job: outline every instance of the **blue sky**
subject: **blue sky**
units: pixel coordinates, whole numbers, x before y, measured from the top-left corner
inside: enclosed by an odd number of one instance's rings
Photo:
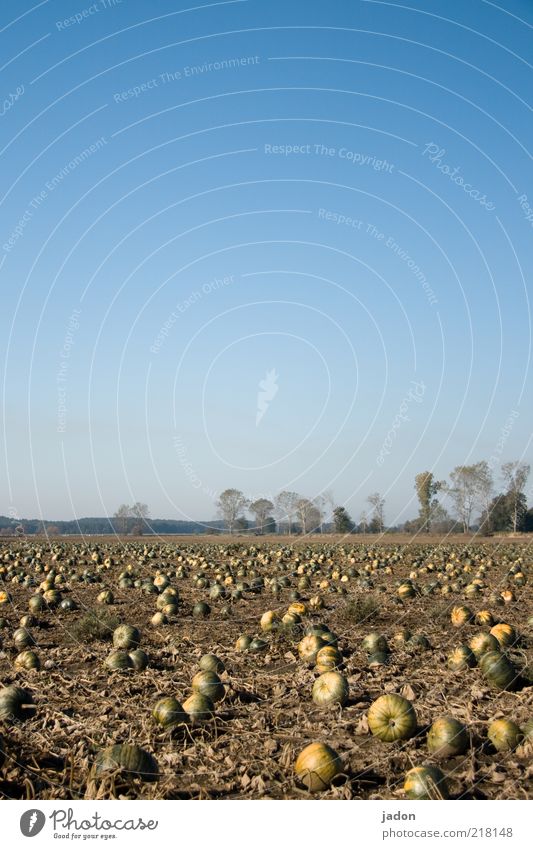
[[[120,502],[146,501],[155,517],[212,518],[216,493],[231,485],[255,496],[292,488],[312,497],[327,489],[358,518],[370,491],[385,495],[389,523],[415,515],[413,476],[426,468],[445,479],[456,464],[492,457],[497,477],[499,460],[531,459],[530,286],[532,267],[531,65],[532,8],[530,2],[335,2],[324,4],[265,2],[193,3],[22,1],[0,9],[2,68],[0,254],[3,429],[0,459],[0,513],[55,518],[112,513]]]

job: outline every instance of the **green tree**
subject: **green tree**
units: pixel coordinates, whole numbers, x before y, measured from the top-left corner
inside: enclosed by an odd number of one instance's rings
[[[435,480],[433,473],[426,471],[416,475],[415,482],[415,487],[420,506],[419,515],[421,527],[426,533],[430,533],[433,512],[436,508],[436,495],[443,487],[443,482]]]
[[[343,534],[352,533],[354,529],[354,523],[351,517],[345,508],[341,506],[337,506],[333,512],[333,516],[335,532],[339,534]]]

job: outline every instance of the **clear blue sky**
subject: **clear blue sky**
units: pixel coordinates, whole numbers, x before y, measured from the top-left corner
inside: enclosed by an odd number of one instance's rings
[[[533,8],[529,1],[310,2],[245,1],[198,5],[166,0],[75,0],[3,3],[0,12],[2,71],[0,252],[3,431],[0,458],[0,513],[57,518],[112,513],[120,502],[146,501],[154,517],[212,518],[216,494],[229,485],[267,497],[289,487],[312,497],[327,488],[358,517],[370,491],[383,492],[390,524],[415,514],[413,475],[428,468],[444,479],[456,464],[492,457],[495,470],[508,459],[531,459],[530,283],[532,274],[531,51]]]

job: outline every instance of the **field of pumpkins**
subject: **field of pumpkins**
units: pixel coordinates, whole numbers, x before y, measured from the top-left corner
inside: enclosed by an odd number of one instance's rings
[[[101,538],[88,540],[0,540],[0,799],[154,798],[169,799],[267,798],[280,799],[524,799],[533,796],[533,578],[529,546],[522,542],[368,543],[349,540],[221,539],[118,540]]]

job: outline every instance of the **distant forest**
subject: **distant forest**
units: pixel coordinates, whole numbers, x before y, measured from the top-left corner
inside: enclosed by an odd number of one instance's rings
[[[137,535],[194,534],[211,533],[223,530],[223,521],[202,522],[158,519],[149,519],[142,522],[136,521],[130,521],[125,529],[122,519],[101,517],[62,521],[52,521],[32,519],[23,519],[19,520],[4,516],[0,516],[0,534],[19,535],[27,535],[44,534],[52,536],[61,535],[74,535],[81,534],[86,535],[127,534]]]

